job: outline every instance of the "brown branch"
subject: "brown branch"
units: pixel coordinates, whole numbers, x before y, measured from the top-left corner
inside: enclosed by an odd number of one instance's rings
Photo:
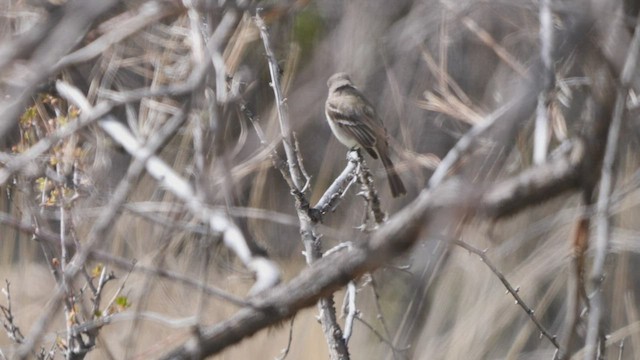
[[[525,207],[543,202],[559,195],[569,190],[577,188],[581,183],[582,167],[585,157],[585,149],[582,141],[577,139],[572,142],[573,147],[569,156],[556,158],[542,165],[534,166],[511,178],[494,185],[483,195],[482,209],[489,217],[500,218],[514,214]]]
[[[357,243],[347,251],[337,252],[333,256],[321,258],[289,282],[278,286],[252,299],[253,308],[244,308],[227,320],[203,330],[200,350],[203,357],[215,354],[264,328],[290,317],[301,309],[312,305],[320,298],[331,294],[358,276],[382,266],[411,247],[429,225],[431,217],[444,209],[477,209],[479,215],[490,217],[507,215],[497,209],[509,208],[514,213],[564,192],[578,189],[578,184],[572,180],[580,173],[582,162],[578,159],[560,159],[555,162],[534,167],[535,171],[526,171],[527,176],[519,176],[494,185],[487,190],[485,194],[500,194],[504,196],[483,196],[473,192],[469,186],[465,186],[455,179],[450,180],[431,190],[424,190],[415,200],[393,216],[365,241]],[[194,355],[193,348],[185,344],[166,354],[162,359],[189,359]],[[508,198],[502,190],[503,183],[512,184],[511,188],[520,190],[508,192],[512,197]],[[555,172],[551,171],[560,163],[573,170]],[[536,173],[544,171],[551,175],[545,181],[537,178]]]

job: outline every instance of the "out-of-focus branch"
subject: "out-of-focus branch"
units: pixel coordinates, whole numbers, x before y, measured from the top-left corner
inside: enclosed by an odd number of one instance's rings
[[[96,0],[92,1],[68,1],[60,11],[65,15],[50,29],[38,43],[38,47],[31,51],[32,56],[19,73],[12,77],[18,82],[14,86],[14,90],[0,101],[0,110],[3,114],[4,121],[0,122],[0,138],[4,137],[7,131],[13,127],[28,100],[37,86],[56,70],[50,65],[57,62],[73,48],[81,40],[95,20],[98,17],[106,12],[118,3],[116,0]]]
[[[170,271],[166,269],[146,266],[138,263],[134,260],[126,259],[101,250],[94,249],[90,251],[90,257],[95,260],[110,263],[119,268],[126,270],[132,269],[138,272],[154,275],[173,281],[178,282],[203,292],[209,295],[228,302],[237,306],[249,306],[247,302],[223,290],[203,284],[199,281],[190,276],[184,275]],[[29,223],[21,221],[6,214],[0,212],[0,224],[7,225],[23,233],[35,236],[38,241],[45,241],[51,245],[55,246],[59,246],[61,242],[58,235],[42,229],[36,229]],[[70,247],[76,251],[79,250],[73,242],[67,242],[65,245]]]
[[[543,75],[544,79],[542,91],[538,94],[538,101],[536,111],[536,115],[534,136],[533,159],[535,164],[540,164],[546,160],[549,143],[549,128],[549,107],[551,96],[555,81],[555,72],[552,55],[554,43],[553,42],[553,22],[551,10],[551,0],[541,0],[540,5],[539,17],[540,19],[540,31],[539,31],[541,47],[540,51],[543,67]]]
[[[17,344],[21,344],[24,340],[24,337],[19,327],[15,324],[15,320],[14,315],[12,309],[11,294],[10,289],[10,282],[7,280],[5,280],[6,286],[2,291],[7,300],[7,306],[0,305],[0,310],[2,313],[2,322],[6,332],[9,338]]]
[[[162,1],[149,1],[144,3],[137,9],[118,15],[118,18],[124,19],[113,24],[111,29],[106,33],[85,46],[63,57],[54,65],[54,69],[60,69],[70,65],[90,60],[100,55],[111,46],[123,40],[144,28],[170,15],[175,14],[178,9],[173,2]]]
[[[610,196],[613,189],[614,177],[614,168],[621,125],[625,110],[625,105],[631,82],[636,73],[637,64],[640,53],[640,17],[635,28],[634,35],[620,78],[620,84],[618,88],[611,123],[607,137],[607,141],[604,156],[596,209],[595,223],[596,229],[595,256],[590,278],[593,294],[590,300],[589,316],[584,359],[594,359],[598,356],[597,345],[604,336],[601,332],[600,326],[604,309],[602,284],[604,280],[604,269],[605,261],[608,251],[611,224],[609,214],[611,200]],[[604,348],[599,351],[604,352]]]
[[[493,50],[496,55],[517,73],[524,78],[531,76],[523,64],[506,49],[496,41],[494,37],[469,16],[463,15],[461,17],[461,22],[466,28],[477,36],[479,40],[483,42],[486,46]],[[443,0],[442,4],[451,11],[456,11],[453,8],[453,4]]]
[[[63,276],[62,282],[70,283],[78,273],[82,271],[94,248],[100,240],[104,239],[106,233],[118,214],[118,210],[125,201],[135,181],[145,168],[145,159],[138,159],[129,168],[125,177],[117,186],[107,206],[103,210],[91,229],[87,237],[88,239],[68,264]],[[18,351],[17,357],[21,359],[27,358],[53,318],[65,296],[66,290],[63,286],[58,286],[52,295],[46,309],[32,328],[29,335]],[[151,156],[182,123],[185,117],[185,109],[181,110],[168,121],[166,125],[149,139],[147,146],[143,149],[146,156]],[[74,103],[90,117],[96,117],[95,113],[91,115],[93,108],[79,90],[63,82],[59,82],[57,88],[59,93]],[[74,354],[70,350],[67,354]],[[184,107],[189,107],[188,102]]]
[[[608,250],[610,231],[611,226],[609,217],[610,197],[614,180],[613,170],[618,143],[619,134],[623,115],[627,90],[619,89],[616,100],[612,119],[607,138],[607,145],[604,158],[596,208],[595,224],[596,228],[595,255],[590,278],[593,294],[589,301],[589,316],[586,341],[586,351],[584,359],[598,359],[598,342],[605,336],[600,331],[600,326],[603,309],[602,283],[604,282],[604,265]]]
[[[113,105],[105,102],[102,102],[94,107],[94,111],[90,114],[81,114],[79,118],[75,121],[71,122],[60,128],[48,136],[42,139],[21,154],[13,156],[6,160],[4,167],[0,169],[0,185],[4,185],[11,175],[27,166],[29,162],[33,161],[47,151],[61,140],[73,134],[79,130],[93,123],[101,117],[107,114],[112,109]]]
[[[44,153],[60,140],[69,136],[77,131],[101,118],[112,110],[115,106],[140,100],[147,97],[166,96],[180,96],[191,92],[201,84],[206,77],[205,75],[213,65],[211,61],[200,61],[196,65],[188,79],[183,83],[173,84],[152,88],[148,87],[120,92],[104,92],[110,101],[101,102],[96,105],[91,113],[82,113],[79,120],[71,123],[61,128],[51,135],[43,139],[23,153],[5,161],[5,165],[0,171],[0,184],[4,184],[11,175],[22,168],[28,163]],[[207,51],[216,53],[220,44],[232,30],[238,18],[236,11],[228,11],[207,43]],[[0,125],[0,135],[3,126],[5,122]]]
[[[522,191],[509,193],[512,197],[483,196],[471,187],[453,179],[441,184],[437,188],[424,190],[415,200],[393,216],[365,241],[353,245],[349,251],[337,252],[333,256],[321,258],[289,282],[264,293],[251,300],[254,307],[243,309],[227,320],[203,331],[199,350],[203,356],[212,355],[254,333],[291,316],[301,309],[314,304],[317,299],[330,294],[343,286],[356,277],[380,267],[412,246],[429,225],[429,220],[440,211],[456,208],[467,211],[475,211],[482,216],[491,217],[505,215],[494,209],[509,208],[513,214],[535,204],[567,191],[578,189],[579,184],[569,181],[580,173],[584,158],[571,161],[567,159],[563,161],[572,171],[555,172],[549,171],[555,164],[543,164],[524,174],[493,185],[485,193],[501,193],[500,189],[504,183],[522,182],[521,186],[511,186]],[[194,355],[193,348],[186,344],[165,355],[162,359],[189,359]],[[537,171],[551,173],[544,183],[541,179],[531,181]],[[554,186],[557,184],[573,184],[573,186]]]
[[[148,173],[157,180],[160,184],[186,203],[193,215],[206,223],[214,232],[221,233],[224,244],[232,250],[249,270],[250,270],[258,277],[250,293],[255,293],[271,287],[279,281],[280,273],[276,265],[269,259],[253,254],[249,248],[240,229],[222,212],[216,211],[208,207],[203,201],[198,198],[190,184],[158,157],[147,151],[126,127],[112,117],[108,116],[100,121],[99,126],[135,158],[145,163],[145,167]],[[69,99],[85,112],[90,113],[93,109],[78,90],[65,83],[58,82],[59,92]]]
[[[528,206],[543,202],[579,186],[581,181],[581,168],[585,160],[585,146],[581,140],[575,138],[572,143],[572,151],[566,156],[553,159],[544,164],[532,167],[511,178],[501,181],[496,186],[492,186],[483,195],[482,212],[496,219],[511,215]]]
[[[471,147],[478,139],[481,136],[494,126],[497,121],[513,106],[518,102],[513,101],[503,106],[496,110],[482,121],[477,123],[473,128],[466,133],[447,154],[442,160],[429,180],[428,187],[431,188],[438,186],[449,175],[449,171],[455,166],[468,151],[470,151]]]

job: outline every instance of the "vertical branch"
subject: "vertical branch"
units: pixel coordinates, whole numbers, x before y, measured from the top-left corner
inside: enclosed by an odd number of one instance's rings
[[[590,277],[590,282],[593,287],[593,294],[590,300],[590,308],[587,332],[585,359],[597,359],[598,339],[602,336],[600,326],[603,309],[602,283],[604,282],[604,264],[607,255],[611,223],[609,217],[610,197],[614,180],[613,172],[619,134],[623,115],[626,92],[619,89],[617,94],[612,122],[608,134],[597,203],[595,220],[596,230],[595,254],[593,266]]]
[[[267,57],[271,78],[271,86],[274,92],[277,110],[286,158],[291,179],[291,190],[296,200],[296,210],[299,221],[306,262],[310,264],[316,261],[322,257],[319,241],[320,237],[316,231],[318,218],[310,216],[309,203],[303,192],[306,183],[299,161],[300,157],[296,152],[294,140],[290,127],[286,102],[283,97],[279,79],[278,64],[270,44],[268,32],[265,24],[258,11],[255,17],[256,24],[259,29]],[[333,295],[318,299],[319,318],[328,346],[330,358],[334,360],[345,360],[350,358],[347,346],[340,327],[337,322]],[[286,180],[288,174],[283,174]]]
[[[361,194],[365,200],[366,205],[365,210],[366,215],[362,225],[362,230],[366,230],[371,214],[376,227],[383,223],[386,217],[386,215],[382,209],[378,194],[373,182],[373,177],[366,163],[358,151],[356,151],[358,158],[358,166],[356,172],[358,180],[361,185]]]
[[[5,330],[8,336],[11,340],[17,344],[22,344],[24,340],[24,336],[21,331],[19,327],[15,323],[15,319],[12,310],[11,296],[10,287],[10,282],[5,278],[6,288],[1,289],[7,300],[7,306],[0,305],[0,311],[3,317],[2,322]]]
[[[540,164],[544,162],[547,156],[549,141],[549,121],[548,112],[551,95],[555,81],[555,75],[553,67],[552,50],[553,52],[553,24],[552,15],[550,7],[551,0],[541,0],[539,15],[540,21],[540,27],[541,57],[543,65],[543,75],[544,79],[543,88],[539,94],[536,112],[534,139],[533,159],[535,164]]]
[[[271,87],[273,88],[276,104],[277,111],[288,167],[297,190],[302,190],[304,186],[305,182],[295,154],[293,137],[291,132],[288,111],[288,107],[286,101],[283,96],[280,84],[279,75],[279,68],[274,54],[272,50],[266,26],[258,11],[255,18],[256,23],[260,31],[260,34],[263,41],[268,63],[271,79]]]
[[[618,86],[611,125],[608,133],[606,147],[603,162],[601,179],[596,208],[596,237],[594,261],[590,279],[593,288],[587,332],[585,359],[596,359],[598,355],[597,345],[602,335],[601,325],[603,310],[603,303],[602,284],[604,280],[604,266],[608,250],[610,231],[611,226],[609,217],[610,197],[614,180],[614,166],[619,135],[629,86],[636,70],[640,45],[640,17],[635,28],[634,35],[620,78],[621,84]]]
[[[347,291],[345,297],[345,303],[347,312],[345,320],[345,329],[343,337],[346,343],[348,343],[351,336],[352,335],[353,323],[354,318],[357,316],[358,312],[356,305],[356,296],[357,290],[354,281],[350,281],[347,286]]]

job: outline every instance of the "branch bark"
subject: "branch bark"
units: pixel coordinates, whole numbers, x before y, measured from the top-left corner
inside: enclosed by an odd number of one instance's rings
[[[496,209],[508,208],[514,213],[550,198],[552,194],[556,195],[580,188],[573,180],[581,173],[584,157],[575,159],[563,158],[553,163],[536,166],[522,175],[494,184],[484,192],[480,192],[454,178],[433,189],[423,190],[415,200],[393,216],[365,241],[359,242],[347,251],[336,252],[333,256],[321,258],[289,282],[278,286],[250,300],[252,307],[242,309],[229,319],[203,330],[197,349],[191,340],[168,353],[161,359],[189,359],[197,353],[203,356],[213,355],[266,327],[273,325],[292,316],[299,310],[312,305],[320,298],[325,297],[344,286],[353,279],[367,272],[372,271],[409,249],[429,226],[429,221],[440,211],[457,208],[466,213],[476,212],[482,216],[492,218],[505,215]],[[539,171],[552,175],[545,180],[532,180]],[[552,171],[560,162],[566,166],[565,171]],[[518,190],[503,193],[501,188],[510,183],[509,188]],[[484,194],[504,194],[504,196],[488,196]]]

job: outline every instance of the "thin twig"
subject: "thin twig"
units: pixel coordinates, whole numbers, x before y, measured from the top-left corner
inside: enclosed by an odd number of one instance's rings
[[[141,30],[148,25],[155,23],[167,16],[175,13],[177,8],[172,2],[152,1],[148,1],[135,9],[120,15],[124,20],[117,23],[110,31],[83,47],[63,57],[54,65],[53,69],[60,69],[70,65],[88,61],[100,55],[111,46],[123,40]]]
[[[485,251],[480,250],[465,242],[457,240],[452,240],[452,243],[463,248],[479,257],[499,279],[503,284],[507,290],[513,297],[516,301],[516,304],[522,308],[536,326],[542,335],[548,339],[553,344],[555,348],[559,349],[559,344],[556,336],[551,334],[540,322],[538,318],[534,315],[534,310],[529,307],[519,295],[519,289],[513,287],[506,278],[488,258]]]
[[[266,25],[263,20],[258,11],[255,17],[255,21],[261,36],[268,61],[268,65],[271,77],[271,86],[274,93],[279,123],[289,170],[297,190],[301,191],[304,188],[305,182],[301,169],[297,161],[298,157],[295,152],[294,143],[289,120],[288,106],[281,89],[278,62],[272,50]]]
[[[211,209],[198,197],[190,183],[182,177],[159,157],[150,152],[148,148],[144,147],[123,124],[110,115],[99,122],[100,127],[139,161],[143,162],[146,170],[153,177],[163,186],[185,202],[192,214],[208,225],[214,232],[221,233],[224,244],[234,252],[247,268],[256,274],[256,281],[249,293],[253,294],[275,285],[280,279],[280,271],[274,262],[264,257],[252,253],[241,231],[225,213]],[[90,113],[92,108],[86,99],[78,90],[67,84],[58,81],[59,91],[72,101],[85,112]],[[185,113],[179,112],[178,120]]]
[[[191,276],[184,275],[167,270],[163,268],[156,268],[139,264],[134,261],[116,256],[104,251],[95,249],[90,252],[90,256],[94,259],[100,261],[109,262],[118,267],[127,270],[133,267],[135,271],[154,275],[192,287],[197,290],[202,291],[209,295],[228,302],[239,307],[251,306],[248,302],[221,289],[205,285],[195,279]],[[31,223],[23,222],[4,213],[0,213],[0,224],[8,225],[23,233],[34,235],[39,239],[53,245],[60,243],[58,235],[42,231],[36,232]],[[76,251],[80,250],[76,246]],[[66,244],[74,246],[73,244]]]
[[[289,326],[289,330],[288,339],[286,347],[282,350],[280,356],[277,357],[276,360],[284,360],[287,356],[289,353],[291,347],[293,336],[293,328],[295,317],[296,316],[293,316],[290,321]]]
[[[306,179],[305,184],[301,190],[299,190],[303,193],[305,193],[309,189],[311,181],[311,177],[307,172],[304,166],[303,159],[301,153],[298,139],[295,133],[291,133],[294,140],[294,148],[297,158],[297,162],[299,165],[301,173],[304,177]]]
[[[377,313],[376,317],[380,322],[384,331],[385,338],[390,338],[390,333],[389,328],[385,319],[380,302],[380,295],[378,291],[378,286],[374,276],[371,273],[370,277],[371,281],[370,286],[373,292],[374,297],[374,301]],[[395,352],[394,357],[395,359]]]
[[[394,346],[391,341],[390,341],[381,334],[370,324],[359,315],[354,318],[361,323],[366,327],[382,342],[388,345],[391,349],[394,355],[399,352],[403,352],[409,350],[409,347],[403,349],[399,349],[395,347]]]
[[[511,108],[515,104],[513,101],[502,106],[486,117],[483,121],[479,122],[461,138],[442,160],[431,177],[428,183],[428,188],[433,188],[439,185],[445,179],[449,172],[458,162],[478,139],[481,136],[493,126],[495,122]]]
[[[10,282],[7,280],[5,280],[6,286],[2,291],[7,299],[7,307],[0,305],[0,309],[4,318],[3,321],[3,325],[6,331],[9,338],[17,344],[22,344],[24,340],[24,337],[19,327],[14,323],[15,319],[12,310],[11,296],[10,287]]]

